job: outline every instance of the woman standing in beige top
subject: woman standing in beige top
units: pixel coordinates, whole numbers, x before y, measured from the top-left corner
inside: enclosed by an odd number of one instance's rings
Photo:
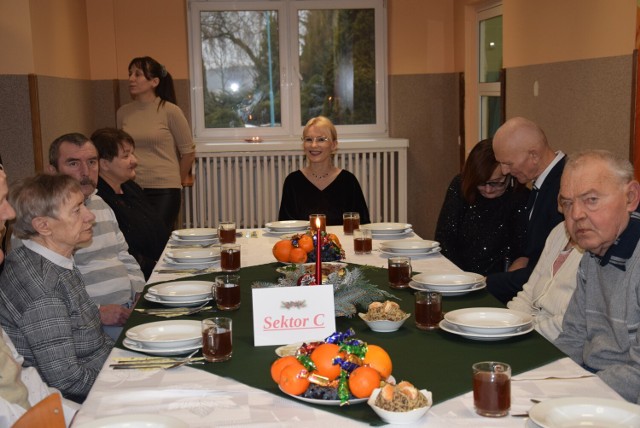
[[[136,155],[138,161],[136,182],[143,188],[148,200],[164,220],[170,229],[174,228],[180,210],[181,200],[180,188],[193,185],[191,170],[195,157],[195,147],[189,125],[181,109],[177,106],[172,77],[167,71],[165,67],[150,57],[133,58],[129,65],[129,90],[134,101],[119,108],[117,115],[117,126],[132,136],[136,143]]]

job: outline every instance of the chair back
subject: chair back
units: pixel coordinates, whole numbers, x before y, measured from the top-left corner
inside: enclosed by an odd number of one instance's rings
[[[62,402],[59,394],[53,393],[33,406],[15,422],[12,428],[66,428]]]

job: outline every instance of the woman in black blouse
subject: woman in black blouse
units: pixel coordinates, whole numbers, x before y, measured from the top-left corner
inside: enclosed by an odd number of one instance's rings
[[[493,152],[491,138],[480,142],[472,149],[461,173],[453,179],[448,189],[439,217],[436,230],[435,239],[440,242],[443,254],[463,270],[485,275],[496,272],[504,271],[509,261],[520,256],[526,230],[526,218],[525,210],[529,191],[510,177],[503,175]]]
[[[282,196],[278,220],[303,220],[308,219],[310,214],[318,213],[326,215],[327,225],[343,225],[343,212],[359,212],[361,225],[370,223],[369,213],[363,193],[356,177],[351,173],[336,167],[333,163],[333,157],[338,145],[336,128],[328,118],[319,116],[309,120],[303,130],[303,147],[307,160],[307,165],[300,170],[292,172],[287,176],[283,185]]]
[[[100,161],[97,193],[111,207],[115,214],[120,228],[129,246],[129,253],[137,260],[146,280],[151,275],[152,271],[162,252],[171,232],[166,226],[159,214],[155,211],[147,200],[141,187],[134,182],[137,161],[134,154],[135,144],[131,136],[124,131],[112,128],[104,128],[94,132],[91,138],[98,151]]]

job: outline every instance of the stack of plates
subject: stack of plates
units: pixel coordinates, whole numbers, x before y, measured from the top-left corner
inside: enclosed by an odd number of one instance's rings
[[[492,341],[500,340],[525,334],[529,332],[533,329],[533,317],[523,312],[508,309],[498,308],[481,307],[479,308],[468,308],[452,311],[445,314],[443,319],[440,324],[440,328],[445,331],[465,337],[473,340]]]
[[[438,253],[441,249],[438,242],[427,240],[395,240],[391,241],[385,241],[381,242],[379,248],[382,253],[389,256],[403,256],[418,257]]]
[[[155,355],[168,355],[181,354],[198,349],[202,346],[202,338],[200,321],[181,320],[170,320],[148,323],[133,327],[126,331],[126,337],[123,341],[123,345],[129,349]]]
[[[171,234],[171,238],[170,243],[174,245],[192,246],[195,245],[210,245],[216,243],[218,240],[218,236],[217,229],[211,228],[192,228],[186,229],[174,230]]]
[[[220,248],[193,248],[189,249],[183,248],[171,249],[165,253],[164,262],[168,265],[175,268],[183,268],[187,269],[191,268],[200,269],[212,266],[216,262],[220,259]]]
[[[173,281],[151,286],[143,297],[149,301],[171,307],[183,307],[198,306],[203,304],[213,298],[212,291],[213,282],[205,281]]]
[[[405,237],[409,236],[413,234],[412,225],[405,223],[398,223],[385,222],[381,223],[372,223],[359,226],[362,229],[367,229],[371,230],[372,236],[375,239],[391,239]]]
[[[437,291],[444,295],[462,295],[474,291],[482,289],[486,287],[485,277],[479,274],[468,272],[451,272],[435,274],[424,273],[413,276],[409,286],[414,289],[419,290],[424,290]]]
[[[287,220],[285,221],[280,221],[270,222],[265,224],[266,232],[277,235],[300,232],[306,232],[309,228],[309,220]]]

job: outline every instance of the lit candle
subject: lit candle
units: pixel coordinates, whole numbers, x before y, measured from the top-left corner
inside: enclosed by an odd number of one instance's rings
[[[315,223],[316,225],[316,273],[315,272],[316,280],[316,284],[321,286],[322,282],[321,258],[321,247],[322,243],[321,232],[321,222],[319,217],[316,217]]]

